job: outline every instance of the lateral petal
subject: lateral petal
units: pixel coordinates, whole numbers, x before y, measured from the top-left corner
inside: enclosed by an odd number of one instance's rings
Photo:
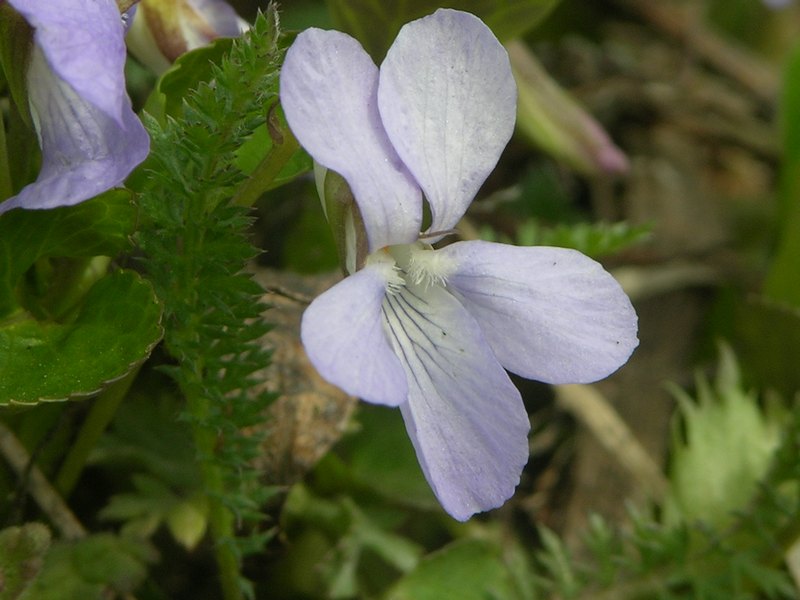
[[[603,378],[624,364],[637,345],[637,316],[628,298],[614,278],[595,261],[574,250],[548,247],[521,247],[478,241],[455,243],[440,250],[457,265],[447,278],[448,287],[478,321],[498,359],[505,368],[524,377],[550,383],[585,383]]]
[[[459,220],[489,174],[494,168],[513,131],[516,115],[516,88],[506,51],[486,25],[471,13],[441,8],[432,15],[406,24],[400,31],[381,66],[378,93],[378,104],[383,124],[395,149],[422,188],[432,208],[431,232],[451,229]]]
[[[512,495],[528,457],[527,434],[529,430],[529,420],[518,391],[492,353],[477,324],[453,296],[439,286],[424,287],[411,285],[396,294],[386,296],[384,312],[394,347],[406,371],[409,385],[408,400],[401,408],[408,432],[427,480],[445,510],[456,519],[464,521],[475,513],[500,506]]]
[[[388,245],[409,243],[417,239],[422,216],[422,202],[419,188],[391,145],[381,124],[376,97],[379,70],[357,41],[343,33],[312,28],[301,33],[287,52],[280,79],[280,97],[287,121],[298,140],[317,162],[343,176],[351,187],[366,228],[371,252]]]
[[[40,141],[42,153],[42,166],[36,181],[23,188],[17,195],[0,204],[0,213],[19,207],[26,209],[45,209],[76,204],[122,183],[131,171],[146,158],[149,148],[149,137],[141,122],[132,111],[127,96],[123,98],[125,106],[119,121],[81,95],[67,82],[54,73],[40,48],[34,45],[28,72],[28,89],[31,112]]]
[[[384,332],[381,305],[387,289],[387,281],[381,269],[368,266],[343,280],[316,298],[304,312],[301,324],[301,338],[307,355],[321,376],[349,394],[370,402],[395,406],[405,402],[407,395],[407,386],[405,373]]]
[[[25,17],[34,30],[34,41],[42,50],[50,67],[57,77],[69,84],[81,98],[95,106],[120,125],[124,127],[124,112],[131,107],[127,99],[124,77],[124,68],[126,53],[122,20],[116,2],[108,0],[8,0],[10,4]]]

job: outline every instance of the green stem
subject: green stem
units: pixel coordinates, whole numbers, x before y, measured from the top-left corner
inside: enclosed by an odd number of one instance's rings
[[[288,128],[285,128],[281,131],[283,138],[280,142],[273,137],[273,146],[232,199],[232,203],[237,206],[250,207],[258,200],[261,195],[272,187],[277,176],[299,148],[299,144]]]
[[[215,545],[214,550],[220,576],[220,582],[224,600],[242,600],[243,597],[239,579],[240,567],[238,556],[230,544],[234,537],[234,521],[232,513],[223,503],[221,499],[225,486],[223,472],[221,468],[213,462],[213,455],[217,440],[217,435],[203,424],[208,417],[209,403],[200,390],[183,389],[187,398],[189,411],[195,419],[192,425],[192,432],[196,448],[200,456],[203,480],[209,501],[209,525]]]
[[[54,485],[63,497],[67,498],[74,488],[90,454],[109,424],[139,371],[141,364],[121,379],[108,386],[96,399],[87,417],[82,426],[75,442],[70,449],[55,479]]]
[[[0,202],[12,196],[13,190],[8,159],[8,151],[6,134],[3,119],[0,119]]]

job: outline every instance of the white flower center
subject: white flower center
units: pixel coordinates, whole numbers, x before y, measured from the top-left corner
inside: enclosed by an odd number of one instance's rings
[[[445,286],[447,277],[455,270],[455,263],[451,258],[435,250],[430,245],[420,242],[413,244],[393,246],[386,249],[384,256],[390,257],[401,275],[403,284],[422,286],[426,288],[433,286]]]
[[[402,276],[400,268],[397,265],[394,258],[384,248],[369,255],[366,260],[366,265],[377,269],[383,276],[387,282],[387,292],[392,295],[398,293],[406,284],[405,280]]]

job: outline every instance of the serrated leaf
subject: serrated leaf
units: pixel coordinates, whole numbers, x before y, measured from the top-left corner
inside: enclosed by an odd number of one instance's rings
[[[471,600],[502,599],[511,600],[518,597],[510,581],[508,571],[502,561],[499,549],[490,543],[472,539],[466,539],[449,545],[424,559],[415,570],[400,580],[385,596],[386,600],[439,600],[446,599]]]
[[[12,322],[0,330],[0,404],[33,404],[44,401],[61,400],[90,395],[100,391],[105,385],[122,377],[147,357],[161,337],[161,308],[150,285],[137,274],[129,271],[120,271],[98,281],[87,294],[75,319],[67,323],[41,322],[32,319]]]
[[[229,52],[233,43],[233,38],[222,37],[216,39],[209,44],[185,53],[178,58],[170,69],[161,76],[145,105],[145,110],[163,125],[167,116],[176,117],[181,114],[183,102],[189,93],[201,83],[210,81],[213,76],[213,67],[221,61],[223,56]]]
[[[359,40],[367,51],[378,63],[382,60],[390,44],[405,23],[432,13],[443,4],[437,0],[409,0],[405,2],[387,2],[383,0],[328,0],[328,6],[337,27]],[[448,7],[473,13],[484,21],[501,41],[516,37],[536,26],[557,4],[559,0],[458,0],[447,3]]]
[[[124,190],[112,190],[95,198],[77,205],[49,210],[13,210],[0,215],[0,256],[4,257],[0,263],[0,316],[8,313],[15,305],[14,291],[21,276],[39,259],[45,257],[71,257],[114,256],[130,245],[129,237],[134,228],[136,216],[135,208],[131,202],[131,193]]]

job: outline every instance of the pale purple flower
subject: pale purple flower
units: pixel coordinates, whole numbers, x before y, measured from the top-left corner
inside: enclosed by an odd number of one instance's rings
[[[148,154],[149,138],[142,124],[133,111],[125,89],[124,66],[126,56],[123,25],[115,0],[9,0],[10,4],[23,16],[34,29],[34,41],[26,71],[30,111],[39,139],[42,152],[42,165],[37,180],[0,205],[0,213],[14,208],[45,209],[76,204],[120,184]]]
[[[288,122],[298,139],[318,163],[343,175],[352,189],[366,229],[370,254],[350,268],[351,274],[312,302],[303,316],[301,336],[309,358],[323,377],[349,393],[370,402],[399,406],[425,476],[445,510],[458,520],[500,505],[512,495],[528,457],[529,421],[519,393],[504,370],[549,383],[589,382],[610,374],[625,362],[637,344],[635,311],[618,284],[599,264],[572,249],[520,247],[477,241],[457,242],[436,250],[430,245],[457,224],[511,137],[515,122],[516,89],[505,50],[482,21],[468,13],[443,9],[403,27],[379,70],[355,40],[340,32],[311,29],[301,33],[287,53],[281,76],[281,99]],[[424,195],[431,212],[430,232],[420,239]]]

